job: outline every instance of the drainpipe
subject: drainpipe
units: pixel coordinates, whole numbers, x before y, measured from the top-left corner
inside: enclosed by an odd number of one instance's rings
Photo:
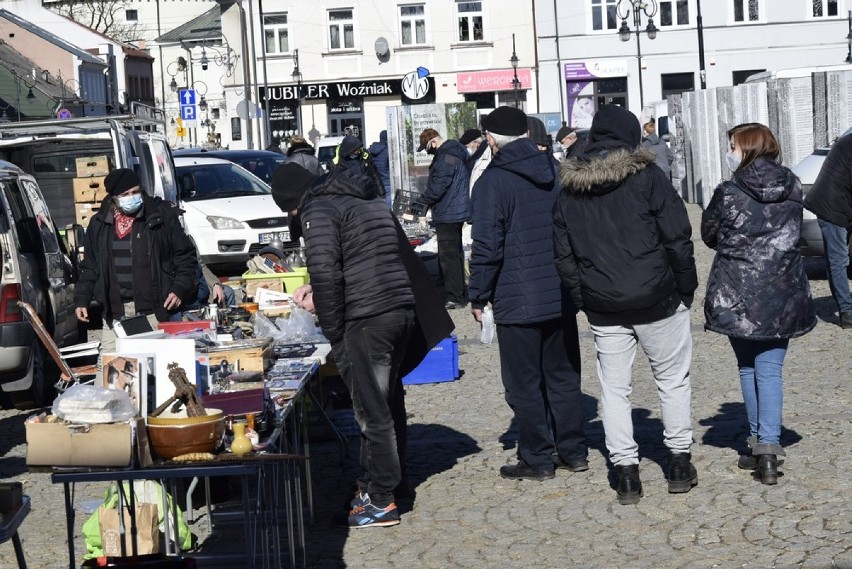
[[[269,115],[270,109],[269,95],[268,74],[266,55],[264,49],[263,63],[262,63],[264,91],[265,95],[263,103],[264,107],[264,119],[263,123],[266,135],[264,148],[267,148],[271,144],[272,140]],[[258,0],[259,20],[262,26],[264,16],[262,0]]]
[[[563,118],[563,123],[567,124],[568,120],[564,113],[566,108],[565,92],[564,94],[565,84],[564,73],[562,69],[562,66],[560,50],[560,40],[558,20],[558,9],[557,0],[553,0],[554,19],[556,42],[557,69],[558,75],[558,81],[560,97],[560,113]]]
[[[254,19],[253,14],[252,4],[251,0],[248,0],[249,10],[250,29],[251,41],[252,69],[253,67],[253,80],[255,87],[257,84],[258,73],[257,66],[257,59],[255,50],[256,48]],[[258,121],[258,143],[260,146],[262,134],[260,131],[260,121]],[[259,94],[259,89],[256,89],[253,94]]]
[[[248,47],[248,40],[246,32],[246,14],[241,1],[238,3],[240,12],[241,38],[243,61],[244,89],[244,100],[247,111],[251,105],[250,92],[251,94],[248,56],[249,52]],[[246,122],[246,137],[248,149],[254,149],[252,119],[247,117]]]

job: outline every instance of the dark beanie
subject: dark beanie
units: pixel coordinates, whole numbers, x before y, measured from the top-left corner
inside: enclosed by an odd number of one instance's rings
[[[544,123],[539,118],[527,116],[527,122],[529,137],[535,144],[542,146],[550,146],[550,144]]]
[[[575,132],[577,129],[568,126],[564,126],[559,129],[556,135],[556,140],[560,142],[567,136]]]
[[[341,158],[348,156],[357,150],[363,147],[362,141],[356,137],[352,135],[346,135],[340,145],[340,154],[339,154]]]
[[[617,105],[602,105],[594,116],[589,134],[589,144],[586,150],[587,153],[602,150],[609,150],[619,148],[626,148],[630,150],[635,150],[641,142],[641,129],[638,118],[629,111]]]
[[[526,134],[528,129],[527,125],[526,114],[519,109],[513,107],[501,106],[496,109],[486,116],[482,118],[482,125],[484,129],[495,134],[510,136],[520,136]]]
[[[482,136],[481,130],[476,129],[470,129],[465,131],[459,139],[459,141],[462,145],[466,145]]]
[[[115,196],[123,193],[131,189],[140,185],[140,179],[133,170],[125,168],[112,170],[104,180],[104,187],[110,195]]]
[[[271,186],[273,199],[281,210],[288,213],[293,210],[298,208],[305,192],[318,177],[298,164],[291,162],[287,162],[277,167],[273,173]]]
[[[379,142],[382,143],[387,143],[388,135],[387,130],[382,130],[380,133],[379,138]]]

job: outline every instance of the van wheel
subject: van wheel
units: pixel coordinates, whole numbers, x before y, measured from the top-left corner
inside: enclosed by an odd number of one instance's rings
[[[15,408],[23,410],[35,408],[41,408],[52,404],[56,394],[54,385],[59,376],[59,370],[38,339],[35,339],[31,350],[32,382],[31,387],[27,390],[11,393],[12,398]]]

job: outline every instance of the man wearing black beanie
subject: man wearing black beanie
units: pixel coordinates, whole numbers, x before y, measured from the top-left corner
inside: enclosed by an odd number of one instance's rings
[[[640,147],[641,133],[638,119],[630,112],[616,105],[603,105],[593,119],[584,157],[569,159],[561,164],[562,192],[554,210],[554,248],[558,271],[576,306],[586,313],[597,349],[598,373],[602,391],[603,421],[609,458],[616,470],[618,502],[622,504],[638,504],[643,491],[639,475],[639,453],[633,434],[630,399],[632,363],[638,343],[649,357],[661,401],[664,442],[669,454],[666,475],[669,493],[685,493],[697,484],[697,472],[691,461],[692,436],[690,367],[692,350],[689,310],[697,284],[690,223],[682,200],[664,172],[655,163],[655,155]]]
[[[153,328],[160,322],[167,321],[185,305],[194,302],[198,285],[196,270],[198,263],[196,249],[180,224],[178,209],[157,198],[148,197],[143,191],[138,175],[131,169],[121,168],[108,173],[103,183],[109,195],[103,199],[97,212],[91,219],[84,238],[84,257],[75,291],[76,317],[82,322],[89,323],[89,305],[93,299],[103,307],[103,330],[100,353],[115,351],[114,325],[123,319],[144,314]]]

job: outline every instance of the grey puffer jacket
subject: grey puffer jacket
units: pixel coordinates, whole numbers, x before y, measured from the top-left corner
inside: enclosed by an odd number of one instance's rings
[[[704,309],[707,329],[732,337],[756,340],[771,340],[798,337],[810,331],[816,324],[815,310],[798,244],[800,238],[803,208],[801,183],[792,171],[767,158],[758,158],[755,162],[736,172],[732,179],[719,185],[702,217],[701,236],[706,245],[717,251],[709,276]]]
[[[661,168],[666,175],[671,176],[671,166],[674,160],[674,156],[667,143],[655,134],[645,135],[640,146],[654,153],[657,166]]]

